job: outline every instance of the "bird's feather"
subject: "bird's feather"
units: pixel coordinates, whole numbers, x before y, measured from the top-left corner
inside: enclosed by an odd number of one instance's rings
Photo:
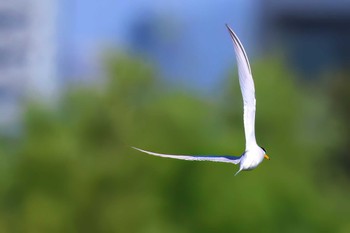
[[[221,162],[237,164],[240,162],[241,156],[220,155],[183,155],[165,154],[157,153],[149,151],[144,150],[136,147],[131,147],[139,151],[155,156],[182,160],[197,161],[206,161]]]
[[[244,125],[246,144],[247,149],[252,146],[256,146],[255,129],[255,116],[256,104],[254,83],[248,58],[242,44],[236,35],[230,27],[227,24],[226,26],[230,34],[231,38],[233,42],[236,55],[237,64],[239,76],[239,81],[242,94],[243,98],[244,108]]]

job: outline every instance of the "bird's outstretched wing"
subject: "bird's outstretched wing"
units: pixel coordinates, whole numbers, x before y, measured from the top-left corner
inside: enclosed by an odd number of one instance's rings
[[[244,108],[244,124],[246,144],[246,148],[249,148],[251,146],[256,145],[255,130],[255,116],[256,104],[254,83],[248,58],[245,51],[243,46],[239,39],[231,28],[226,24],[226,26],[229,32],[234,45],[235,50],[238,69],[240,86],[243,98]]]
[[[241,156],[236,156],[216,155],[207,155],[209,156],[203,155],[180,155],[164,154],[152,152],[141,149],[135,147],[131,147],[139,151],[155,156],[169,158],[184,160],[195,161],[206,161],[221,162],[237,164],[240,162]]]

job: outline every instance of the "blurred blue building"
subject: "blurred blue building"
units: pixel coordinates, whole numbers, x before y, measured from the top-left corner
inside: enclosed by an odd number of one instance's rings
[[[350,63],[350,1],[336,0],[324,0],[314,1],[310,0],[300,1],[285,0],[287,1],[264,0],[262,6],[262,13],[264,25],[261,30],[262,31],[265,44],[270,48],[277,44],[282,47],[286,57],[296,71],[303,75],[303,79],[316,79],[321,76],[325,72],[340,70],[347,70]]]
[[[55,55],[56,53],[56,37],[55,32],[57,27],[55,23],[56,11],[55,0],[46,1],[34,0],[12,0],[10,1],[0,1],[0,114],[0,126],[7,128],[11,128],[18,123],[21,111],[20,104],[29,97],[48,100],[53,96],[57,89],[56,83],[57,79],[56,72],[57,64]]]

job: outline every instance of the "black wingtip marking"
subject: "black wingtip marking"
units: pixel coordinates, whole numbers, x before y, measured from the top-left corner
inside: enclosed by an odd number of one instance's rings
[[[237,44],[243,53],[245,59],[250,73],[251,75],[251,70],[249,61],[246,53],[243,46],[237,36],[227,23],[225,25],[227,28],[233,41],[234,41],[236,45]]]

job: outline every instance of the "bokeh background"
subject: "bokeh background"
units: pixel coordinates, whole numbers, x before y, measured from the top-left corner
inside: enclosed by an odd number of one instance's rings
[[[142,233],[175,232],[350,232],[350,140],[350,127],[348,121],[350,114],[350,2],[337,0],[299,1],[251,0],[181,1],[136,0],[132,1],[104,0],[98,1],[88,0],[0,0],[0,232],[138,232]],[[225,24],[231,25],[242,41],[250,58],[256,86],[257,105],[256,130],[258,143],[266,149],[272,160],[263,162],[256,170],[233,176],[237,169],[234,165],[205,162],[200,163],[157,158],[129,149],[131,145],[159,152],[189,154],[241,154],[244,150],[242,111],[242,99],[239,87],[234,52]]]

